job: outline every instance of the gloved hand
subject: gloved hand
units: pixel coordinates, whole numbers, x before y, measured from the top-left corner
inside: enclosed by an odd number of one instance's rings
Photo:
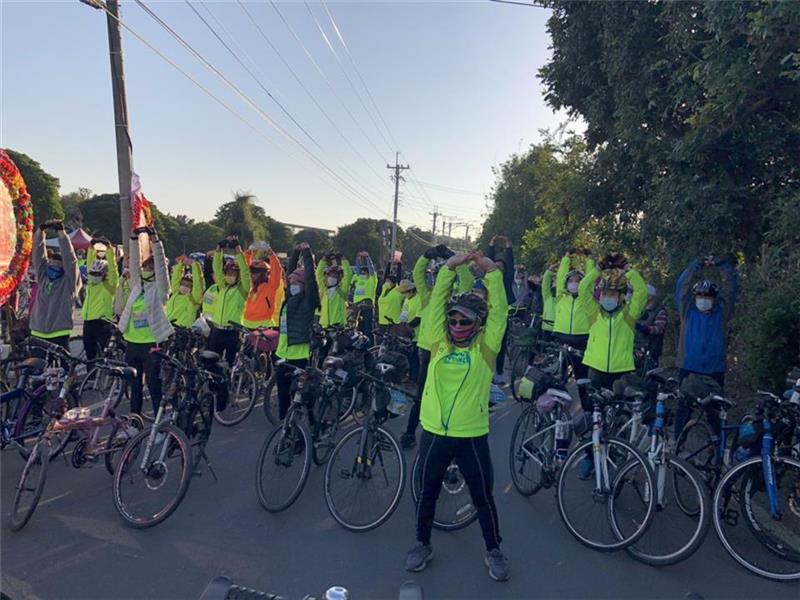
[[[430,260],[438,258],[440,256],[438,247],[429,247],[424,253],[424,257]]]
[[[438,256],[442,258],[443,260],[447,260],[456,253],[444,244],[441,244],[435,247],[438,253]]]

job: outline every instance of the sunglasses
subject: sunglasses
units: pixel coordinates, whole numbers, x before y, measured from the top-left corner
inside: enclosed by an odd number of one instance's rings
[[[463,326],[465,327],[473,325],[475,321],[472,319],[464,319],[448,318],[448,322],[450,326]]]

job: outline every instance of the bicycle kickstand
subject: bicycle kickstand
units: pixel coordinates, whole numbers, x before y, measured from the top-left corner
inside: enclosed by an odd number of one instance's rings
[[[215,483],[219,481],[217,476],[206,454],[204,449],[200,449],[200,455],[203,459],[208,469],[212,476],[215,480]]]

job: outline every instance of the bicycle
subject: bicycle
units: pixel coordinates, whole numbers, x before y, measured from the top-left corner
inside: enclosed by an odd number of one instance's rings
[[[293,377],[293,397],[285,418],[266,438],[258,458],[256,473],[256,489],[260,503],[268,512],[278,512],[286,509],[298,498],[306,483],[312,461],[318,465],[323,464],[334,448],[339,421],[340,388],[347,374],[342,371],[343,361],[337,357],[329,356],[324,359],[322,371],[311,365],[305,369],[294,367],[284,361],[278,361],[277,368],[291,368]],[[288,490],[282,490],[282,482],[287,482]],[[305,424],[306,419],[310,422],[311,429]]]
[[[713,517],[715,529],[723,546],[732,558],[752,573],[774,580],[787,581],[800,579],[800,461],[792,457],[792,440],[797,437],[797,426],[800,421],[800,406],[791,402],[783,402],[775,395],[765,392],[759,392],[763,399],[758,410],[761,430],[755,441],[760,441],[760,445],[754,445],[757,455],[746,459],[729,469],[720,480],[713,497]],[[746,526],[737,529],[740,515]]]
[[[187,493],[192,477],[201,473],[196,468],[202,458],[213,478],[218,480],[205,451],[211,433],[216,397],[227,387],[225,367],[217,353],[201,350],[188,366],[161,350],[154,350],[166,372],[165,383],[166,390],[151,426],[132,438],[122,451],[114,476],[113,497],[115,508],[125,523],[136,528],[152,527],[166,520],[178,507]],[[154,499],[150,492],[158,492],[165,489],[165,500]],[[169,406],[174,410],[165,415]],[[136,495],[145,491],[141,498]],[[165,488],[172,481],[172,487]],[[178,477],[171,476],[174,471]]]
[[[379,362],[373,366],[374,375],[370,373],[362,374],[368,388],[366,394],[369,399],[369,407],[363,424],[352,429],[344,435],[334,449],[327,463],[324,478],[325,501],[331,515],[343,527],[354,532],[363,532],[376,528],[386,521],[397,508],[405,486],[406,472],[405,460],[399,444],[391,432],[383,427],[390,414],[387,408],[389,404],[389,389],[401,390],[387,380],[397,369],[395,365]]]
[[[440,495],[437,501],[433,527],[445,531],[455,531],[468,526],[479,518],[477,510],[474,505],[466,482],[457,464],[454,459],[448,467],[443,477]],[[420,454],[417,454],[412,465],[411,474],[412,496],[415,506],[419,501],[423,485],[420,464]]]
[[[82,399],[84,405],[94,405],[105,397],[114,380],[106,371],[97,367],[93,367],[88,369],[78,389],[78,397]],[[102,355],[113,361],[125,362],[125,345],[122,335],[112,320],[103,319],[111,329],[112,333]],[[126,387],[125,394],[130,392]]]
[[[229,388],[230,392],[227,404],[223,409],[215,412],[215,420],[221,425],[228,427],[242,422],[247,418],[255,405],[262,382],[269,379],[271,371],[271,362],[269,358],[269,354],[261,351],[262,337],[272,350],[277,344],[277,337],[272,341],[273,330],[266,328],[258,328],[252,331],[230,320],[228,325],[238,333],[240,340],[240,349],[237,353],[230,370]]]
[[[119,417],[114,413],[124,396],[125,381],[131,381],[136,375],[135,370],[123,364],[101,359],[92,363],[97,367],[105,370],[114,381],[98,417],[92,417],[89,408],[73,408],[66,411],[61,418],[48,424],[47,429],[32,450],[20,477],[13,500],[10,527],[14,531],[19,531],[28,523],[38,505],[46,481],[47,465],[53,456],[53,448],[59,444],[59,439],[68,439],[71,432],[83,432],[83,437],[76,445],[71,457],[72,467],[81,468],[103,457],[106,470],[113,475],[115,468],[113,456],[124,447],[131,436],[131,423],[127,417]],[[107,437],[101,438],[101,431],[111,427]],[[71,358],[75,363],[84,362],[79,359]]]
[[[599,551],[615,551],[631,546],[643,536],[652,522],[656,510],[655,479],[648,460],[629,442],[606,434],[604,422],[605,409],[615,398],[610,390],[593,388],[588,380],[580,380],[578,384],[593,403],[591,439],[577,444],[566,458],[559,474],[557,496],[559,513],[569,532],[582,544]],[[594,473],[589,479],[576,478],[575,469],[586,459],[592,460]],[[583,531],[584,525],[592,531]]]
[[[646,381],[658,383],[659,389],[656,398],[655,412],[647,450],[647,459],[655,475],[656,516],[644,535],[625,550],[638,561],[654,566],[663,566],[677,563],[690,557],[702,544],[710,525],[710,500],[705,489],[705,482],[696,470],[686,461],[673,455],[667,429],[669,414],[666,401],[678,400],[678,381],[664,376],[662,370],[658,369],[646,373]],[[633,404],[633,417],[622,427],[622,433],[627,429],[631,446],[641,448],[643,434],[647,434],[647,428],[643,426],[643,408],[649,392],[629,385],[624,391],[624,399]],[[626,537],[617,518],[617,511],[610,509],[612,527],[620,539]],[[631,462],[620,470],[615,485],[620,485],[626,481],[627,474],[626,469],[634,468],[637,463]],[[617,495],[615,489],[610,498],[612,505]]]

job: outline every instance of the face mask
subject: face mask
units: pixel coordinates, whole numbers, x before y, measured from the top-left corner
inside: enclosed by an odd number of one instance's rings
[[[328,277],[327,276],[326,281],[328,287],[333,287],[337,286],[338,282],[338,278],[334,277]]]
[[[47,275],[48,279],[52,280],[56,280],[64,275],[64,269],[61,267],[51,266],[47,266]]]
[[[610,312],[614,311],[619,305],[619,300],[616,298],[601,296],[599,301],[601,306],[605,311]]]
[[[569,281],[567,284],[567,291],[571,294],[576,294],[578,291],[579,287],[579,283],[574,281]]]
[[[695,299],[695,303],[698,310],[702,312],[707,312],[711,310],[713,306],[713,300],[709,298],[704,298],[700,297]]]
[[[100,260],[104,260],[106,257],[106,252],[104,251],[98,251],[96,254],[97,259]]]
[[[90,274],[89,276],[88,274],[88,279],[89,283],[96,284],[100,283],[104,280],[102,275],[94,275]]]
[[[299,284],[290,284],[289,288],[289,292],[291,296],[294,296],[302,292],[303,288],[303,286]]]
[[[476,329],[475,323],[468,325],[452,325],[448,323],[448,332],[451,339],[455,344],[468,342]]]
[[[224,280],[225,278],[225,282],[229,285],[233,285],[237,283],[238,279],[239,278],[235,275],[225,275]]]
[[[517,283],[521,283],[525,281],[526,277],[525,277],[524,273],[520,273],[516,275],[515,276],[515,280]]]
[[[141,276],[143,281],[148,283],[154,281],[154,272],[152,271],[142,271],[142,272]]]
[[[181,285],[179,288],[179,293],[183,295],[187,295],[191,292],[191,287],[189,286]]]

